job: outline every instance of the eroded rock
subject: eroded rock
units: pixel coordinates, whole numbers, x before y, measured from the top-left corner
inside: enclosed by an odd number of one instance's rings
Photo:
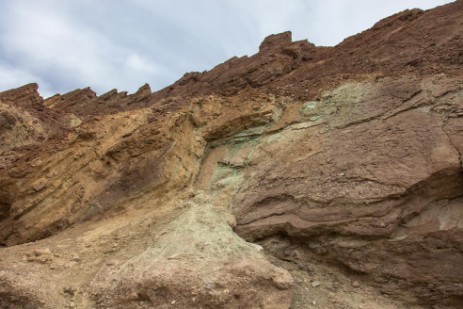
[[[231,59],[208,72],[187,74],[171,87],[153,93],[147,84],[131,95],[113,90],[98,97],[89,87],[42,100],[35,84],[0,93],[0,243],[6,247],[0,248],[0,305],[12,307],[75,308],[304,308],[308,305],[356,307],[356,296],[373,308],[419,308],[437,306],[448,309],[463,307],[463,274],[460,267],[463,260],[463,197],[462,150],[463,80],[461,61],[463,19],[462,0],[430,11],[405,11],[384,20],[333,48],[316,47],[305,41],[293,42],[289,32],[266,38],[255,56]],[[371,291],[391,296],[382,298]]]

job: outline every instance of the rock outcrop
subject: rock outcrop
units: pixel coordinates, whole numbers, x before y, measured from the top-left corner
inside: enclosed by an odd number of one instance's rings
[[[231,59],[207,72],[186,74],[178,82],[156,93],[146,84],[133,94],[112,90],[98,97],[89,87],[42,100],[34,84],[0,93],[0,244],[0,305],[15,308],[292,308],[355,307],[354,298],[336,297],[355,289],[359,304],[376,308],[461,308],[463,304],[463,69],[463,0],[428,11],[407,10],[379,22],[371,29],[350,38],[335,47],[317,47],[306,41],[293,42],[289,32],[270,36],[264,40],[255,56]]]

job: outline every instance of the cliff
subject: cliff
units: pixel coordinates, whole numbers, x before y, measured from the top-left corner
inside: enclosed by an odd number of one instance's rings
[[[461,308],[463,304],[463,184],[463,0],[427,11],[407,10],[379,22],[372,28],[348,39],[334,47],[317,47],[306,41],[292,41],[290,32],[273,35],[263,41],[256,55],[228,60],[205,73],[188,73],[171,86],[153,93],[147,84],[131,95],[115,89],[98,97],[89,87],[43,100],[35,83],[0,93],[0,301],[0,305],[11,308],[293,308]]]

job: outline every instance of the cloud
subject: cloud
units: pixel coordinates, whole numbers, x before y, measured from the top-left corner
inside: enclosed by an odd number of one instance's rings
[[[44,80],[38,76],[33,75],[30,73],[17,68],[11,67],[10,65],[0,62],[0,88],[5,90],[15,88],[30,83],[36,82],[40,84],[40,91],[42,95],[47,97],[53,95],[53,91],[51,89],[49,84]]]
[[[294,0],[290,1],[270,0],[178,0],[174,1],[154,0],[98,0],[63,1],[55,0],[2,0],[0,6],[0,91],[34,81],[39,83],[41,93],[46,96],[88,86],[100,93],[116,88],[133,92],[147,81],[156,90],[172,83],[188,71],[201,71],[209,69],[233,56],[249,55],[257,52],[258,46],[264,37],[270,34],[291,30],[295,39],[308,39],[318,45],[334,45],[346,37],[368,28],[380,19],[407,8],[417,7],[428,8],[452,1],[435,0],[382,1],[378,0],[311,0]]]
[[[110,36],[95,24],[82,22],[73,15],[74,11],[70,7],[52,6],[52,1],[40,2],[19,1],[16,5],[10,7],[10,17],[5,26],[6,31],[0,40],[2,49],[1,55],[10,66],[17,68],[16,72],[21,72],[25,74],[15,74],[16,78],[11,78],[8,84],[12,84],[12,80],[25,80],[36,76],[40,80],[50,81],[53,89],[58,92],[71,90],[75,88],[89,85],[101,92],[114,88],[135,90],[148,79],[153,80],[160,79],[161,74],[169,74],[168,70],[161,71],[147,56],[140,55],[143,51],[137,52],[131,47],[118,40],[117,31]],[[8,76],[7,72],[11,73],[11,69],[7,70],[2,67],[3,74]]]

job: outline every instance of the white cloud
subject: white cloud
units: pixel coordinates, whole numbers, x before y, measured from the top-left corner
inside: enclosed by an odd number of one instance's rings
[[[48,83],[37,76],[32,75],[28,72],[18,69],[12,67],[6,64],[0,63],[0,89],[9,89],[16,88],[23,85],[35,82],[38,82],[40,85],[40,91],[41,95],[47,97],[53,94],[50,89]]]
[[[135,91],[140,85],[162,73],[150,60],[141,56],[123,44],[109,39],[101,32],[84,23],[74,20],[70,10],[62,12],[60,7],[54,7],[44,6],[39,2],[30,3],[20,2],[11,9],[12,17],[8,24],[8,35],[2,37],[3,53],[13,59],[18,60],[16,64],[22,72],[29,72],[27,76],[46,76],[42,79],[51,78],[62,84],[73,84],[68,89],[56,89],[57,92],[69,91],[75,88],[90,85],[100,93],[115,87]],[[24,77],[19,80],[26,80],[26,74],[19,75]]]
[[[419,7],[424,9],[450,2],[445,0],[406,0],[402,1],[364,0],[293,0],[289,1],[271,0],[171,0],[98,0],[63,1],[55,0],[1,0],[0,6],[0,89],[6,89],[34,81],[40,83],[42,93],[66,92],[78,88],[90,86],[99,93],[115,88],[132,92],[147,81],[155,90],[172,83],[188,71],[201,71],[209,69],[235,55],[249,55],[255,53],[261,40],[269,34],[292,30],[294,39],[308,39],[318,45],[334,45],[346,37],[369,28],[380,19],[407,8]]]
[[[160,70],[157,66],[157,65],[153,63],[149,60],[148,59],[144,59],[137,54],[130,54],[126,59],[127,70],[135,71],[135,72],[156,74],[160,72]]]

